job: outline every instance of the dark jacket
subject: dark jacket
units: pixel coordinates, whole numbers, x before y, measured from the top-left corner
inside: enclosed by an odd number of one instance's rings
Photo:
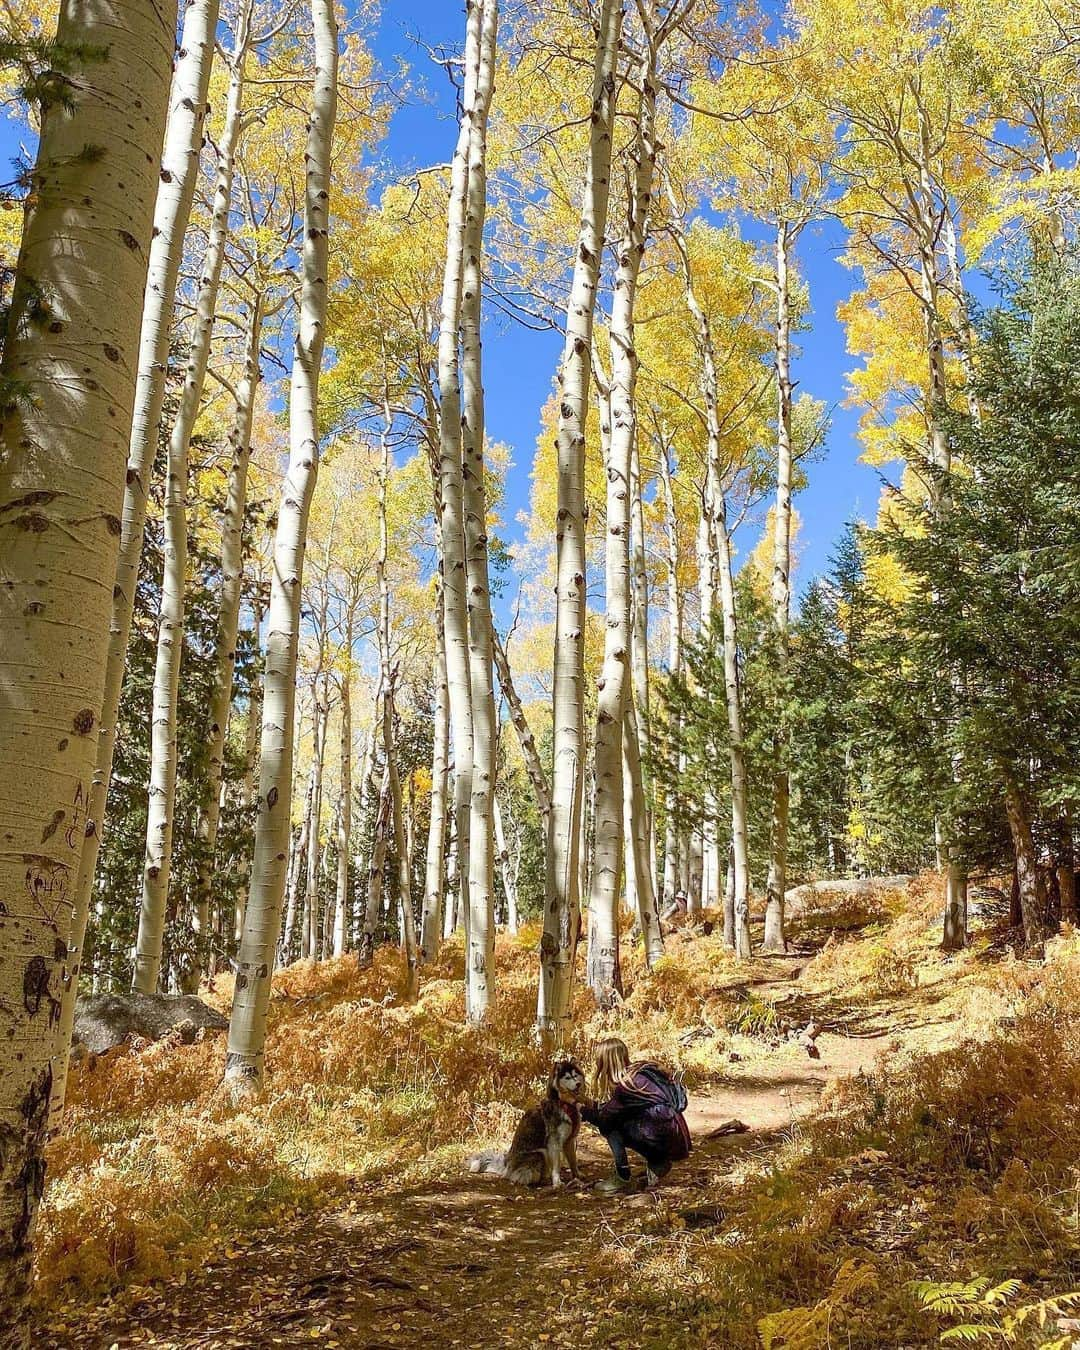
[[[687,1157],[691,1150],[690,1135],[682,1112],[686,1105],[685,1090],[656,1065],[644,1064],[635,1067],[630,1081],[616,1085],[608,1102],[581,1107],[581,1118],[596,1126],[604,1136],[617,1131],[625,1144],[652,1162],[679,1161]]]

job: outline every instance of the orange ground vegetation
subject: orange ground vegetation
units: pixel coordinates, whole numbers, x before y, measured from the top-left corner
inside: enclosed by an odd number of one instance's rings
[[[1054,941],[1044,965],[1019,962],[981,938],[958,960],[937,953],[938,886],[930,879],[857,914],[846,901],[800,917],[796,932],[822,944],[800,981],[816,1014],[895,1021],[896,1047],[875,1072],[838,1084],[820,1114],[715,1182],[724,1221],[701,1232],[663,1204],[582,1277],[581,1297],[618,1301],[606,1328],[610,1344],[640,1345],[644,1325],[685,1328],[687,1345],[805,1347],[929,1344],[948,1326],[984,1326],[999,1343],[1048,1344],[1035,1337],[1036,1304],[1080,1285],[1080,1022],[1080,942],[1072,935]],[[483,1030],[464,1028],[460,943],[447,943],[412,1006],[398,1003],[403,973],[398,953],[384,949],[364,973],[350,959],[293,966],[275,978],[264,1097],[236,1109],[220,1093],[224,1040],[125,1046],[73,1072],[67,1129],[51,1147],[48,1189],[38,1236],[38,1298],[74,1303],[190,1265],[287,1215],[332,1204],[356,1182],[391,1176],[403,1182],[460,1170],[466,1150],[507,1137],[521,1105],[537,1094],[546,1064],[533,1042],[537,931],[498,939],[499,998]],[[675,933],[664,960],[650,974],[628,953],[625,1004],[601,1015],[579,988],[574,1048],[584,1060],[597,1033],[613,1031],[684,1073],[691,1092],[730,1072],[729,1055],[768,1055],[779,1009],[747,989],[766,963],[736,964],[713,933]],[[207,998],[227,1010],[232,981],[220,979]],[[1023,1282],[991,1301],[984,1297],[1007,1279]],[[1019,1308],[1023,1323],[1003,1337],[1002,1326]]]

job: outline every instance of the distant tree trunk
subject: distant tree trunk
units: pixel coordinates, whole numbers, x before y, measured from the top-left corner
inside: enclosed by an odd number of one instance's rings
[[[573,970],[580,923],[579,854],[584,792],[584,636],[586,627],[585,444],[595,303],[607,223],[614,118],[617,100],[617,66],[623,14],[622,0],[602,0],[597,21],[589,153],[578,241],[566,321],[566,338],[559,376],[560,402],[557,442],[558,486],[556,533],[556,614],[554,656],[552,801],[546,855],[546,895],[536,1028],[548,1049],[563,1040],[570,1021]]]
[[[340,795],[338,812],[335,917],[333,932],[333,955],[342,956],[346,949],[350,924],[349,866],[352,828],[352,733],[351,696],[353,629],[353,612],[350,607],[346,620],[345,667],[341,681],[341,730]]]
[[[735,883],[735,949],[738,956],[749,957],[751,950],[749,922],[749,870],[747,776],[742,720],[742,699],[739,666],[737,620],[731,543],[721,465],[722,455],[720,427],[717,409],[719,383],[710,323],[694,292],[691,261],[681,229],[676,229],[673,235],[685,270],[685,300],[698,329],[708,436],[708,460],[704,502],[710,546],[705,553],[716,560],[722,612],[725,696],[728,725]]]
[[[202,852],[197,879],[194,918],[197,935],[205,928],[212,894],[216,844],[220,822],[221,785],[224,766],[226,733],[233,694],[237,641],[243,586],[243,533],[247,499],[247,483],[255,394],[260,376],[260,355],[262,324],[261,298],[256,296],[249,311],[244,373],[236,389],[235,415],[229,439],[232,455],[221,528],[221,589],[215,647],[215,672],[209,712],[208,753],[197,823],[197,834]],[[197,988],[201,962],[196,959],[188,983]]]
[[[652,723],[648,651],[649,589],[645,553],[644,512],[640,463],[640,429],[632,446],[631,485],[631,511],[632,515],[631,550],[632,604],[631,610],[633,697],[637,726],[637,737],[642,776],[639,783],[644,813],[645,845],[648,870],[653,878],[651,890],[656,894],[657,858],[652,770]]]
[[[511,722],[515,731],[540,818],[542,829],[546,831],[550,808],[550,787],[522,704],[515,687],[506,652],[498,633],[493,631],[493,651],[496,670]]]
[[[518,928],[516,881],[507,846],[501,807],[497,795],[494,801],[494,822],[496,849],[507,905],[507,928],[512,933],[516,933]]]
[[[155,993],[159,979],[170,874],[176,775],[176,709],[182,648],[187,554],[187,436],[170,438],[164,502],[164,565],[152,699],[150,771],[145,857],[132,986],[136,992]],[[176,70],[162,178],[166,184],[174,135],[184,135],[184,142],[175,146],[183,199],[176,203],[175,237],[164,261],[162,282],[171,274],[174,284],[164,295],[156,295],[153,269],[148,279],[144,323],[160,324],[153,349],[160,360],[166,360],[177,270],[197,174],[218,11],[217,0],[193,0],[187,7]],[[149,457],[152,464],[161,412],[164,371],[153,370],[149,380],[152,418],[139,432],[155,441]],[[190,403],[190,384],[186,380],[183,402]]]
[[[240,800],[246,813],[254,808],[259,746],[258,739],[259,728],[258,707],[254,690],[249,698],[245,723],[244,762],[244,772],[240,789]],[[242,863],[242,876],[237,891],[235,903],[234,926],[231,943],[233,947],[238,946],[241,937],[250,878],[250,859]],[[260,602],[256,601],[253,619],[256,642],[261,628],[262,608]]]
[[[426,964],[437,958],[442,929],[442,912],[444,903],[449,739],[449,706],[443,614],[440,596],[435,613],[436,643],[434,682],[435,686],[431,799],[425,869],[425,890],[421,928],[421,958]]]
[[[468,950],[466,964],[466,1016],[474,1026],[484,1021],[493,1000],[495,864],[493,809],[494,805],[497,733],[492,676],[492,627],[488,565],[486,496],[484,478],[485,421],[481,347],[482,254],[487,192],[486,161],[488,115],[494,87],[499,0],[482,0],[482,24],[474,108],[469,123],[470,134],[461,313],[462,351],[462,440],[464,553],[466,570],[470,692],[473,747],[470,802]]]
[[[310,806],[311,813],[307,842],[307,867],[304,920],[301,936],[301,958],[316,959],[318,942],[319,903],[319,854],[321,834],[324,765],[328,724],[328,704],[325,687],[320,695],[317,674],[313,689],[313,789]]]
[[[368,882],[364,921],[358,953],[358,963],[361,968],[369,968],[373,961],[376,927],[381,906],[387,843],[391,821],[392,803],[388,763],[384,768],[371,855],[368,870]]]
[[[1039,949],[1045,937],[1046,898],[1042,879],[1038,868],[1029,812],[1022,788],[1012,774],[1006,770],[1003,774],[1006,810],[1013,845],[1025,944],[1030,949]]]
[[[328,288],[330,156],[336,111],[338,42],[333,0],[311,0],[315,44],[315,69],[307,144],[301,291],[290,393],[290,457],[279,510],[266,650],[259,800],[251,890],[240,951],[228,1043],[225,1076],[234,1098],[261,1088],[267,1012],[285,882],[284,870],[290,817],[296,673],[305,535],[318,464],[318,390],[324,341]]]
[[[301,816],[299,829],[289,853],[287,875],[287,901],[284,927],[278,964],[286,965],[292,960],[297,915],[299,910],[299,893],[300,879],[305,865],[312,821],[312,805],[314,796],[316,759],[313,755]],[[318,712],[313,701],[313,718],[317,724]]]
[[[648,820],[644,791],[644,779],[639,748],[638,726],[632,702],[627,709],[623,740],[624,780],[629,786],[630,828],[628,835],[630,843],[626,871],[634,877],[634,891],[638,920],[643,940],[647,967],[651,969],[664,952],[654,874],[649,853]]]
[[[681,675],[682,609],[678,573],[679,559],[677,525],[671,468],[666,443],[658,447],[665,512],[665,534],[667,546],[668,658],[668,675],[674,679]],[[677,788],[673,782],[665,788],[665,829],[663,907],[665,911],[672,905],[679,887],[679,831],[677,822],[678,804]],[[681,739],[678,716],[674,709],[670,714],[672,719],[669,734],[678,745]],[[680,769],[683,757],[681,747],[677,752]]]
[[[1062,808],[1059,829],[1059,844],[1057,860],[1057,872],[1061,901],[1061,919],[1075,926],[1078,920],[1077,890],[1071,809],[1067,803]]]
[[[446,902],[444,906],[443,925],[443,939],[448,939],[455,933],[460,925],[459,889],[457,877],[458,867],[457,838],[457,826],[455,813],[451,812],[449,816],[447,856],[447,879]]]
[[[788,636],[790,601],[792,466],[792,397],[790,333],[791,315],[789,264],[792,230],[787,221],[780,221],[777,232],[776,255],[777,316],[775,342],[778,407],[777,460],[777,485],[775,502],[771,596],[773,636],[778,674],[782,689],[788,668]],[[784,927],[784,899],[786,891],[790,790],[786,720],[783,710],[774,735],[775,768],[774,773],[770,848],[763,950],[773,952],[787,951]]]
[[[56,39],[70,58],[62,83],[71,108],[56,100],[45,106],[4,344],[0,409],[0,616],[3,697],[0,701],[0,815],[5,837],[0,859],[0,1007],[4,1028],[0,1052],[0,1333],[13,1348],[30,1345],[27,1311],[34,1227],[45,1176],[44,1147],[53,1092],[62,1089],[68,1047],[62,1009],[65,981],[75,994],[84,934],[72,931],[73,906],[81,903],[84,929],[92,891],[78,883],[85,834],[101,819],[87,817],[106,666],[127,444],[135,393],[136,347],[174,45],[176,4],[103,0],[98,4],[61,6]]]

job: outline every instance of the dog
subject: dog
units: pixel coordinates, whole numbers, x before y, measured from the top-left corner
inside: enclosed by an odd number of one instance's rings
[[[579,1099],[585,1088],[585,1074],[574,1060],[559,1060],[553,1066],[546,1100],[524,1111],[508,1151],[488,1151],[469,1157],[470,1173],[485,1173],[504,1178],[518,1185],[559,1187],[562,1183],[561,1167],[565,1164],[573,1179],[577,1179],[576,1139],[580,1128]]]

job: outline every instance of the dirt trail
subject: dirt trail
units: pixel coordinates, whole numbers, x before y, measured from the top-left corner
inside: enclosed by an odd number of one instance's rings
[[[793,1043],[731,1066],[730,1078],[707,1093],[694,1093],[687,1116],[696,1149],[658,1191],[613,1198],[600,1198],[587,1185],[524,1193],[500,1181],[463,1175],[413,1188],[364,1184],[344,1206],[308,1217],[189,1275],[142,1292],[135,1300],[123,1293],[78,1326],[34,1340],[41,1350],[150,1346],[180,1350],[319,1345],[373,1350],[377,1347],[571,1345],[584,1339],[592,1309],[582,1309],[575,1293],[586,1256],[628,1230],[639,1232],[656,1206],[692,1207],[748,1153],[774,1150],[799,1118],[813,1111],[828,1081],[870,1068],[899,1025],[903,1039],[932,1023],[936,1009],[916,994],[864,1026],[822,1032],[819,1061]],[[580,1151],[583,1175],[589,1183],[608,1172],[611,1161],[599,1137],[585,1127]],[[771,995],[800,996],[790,965],[768,981]],[[709,1132],[735,1117],[748,1126],[746,1132],[709,1139]]]

